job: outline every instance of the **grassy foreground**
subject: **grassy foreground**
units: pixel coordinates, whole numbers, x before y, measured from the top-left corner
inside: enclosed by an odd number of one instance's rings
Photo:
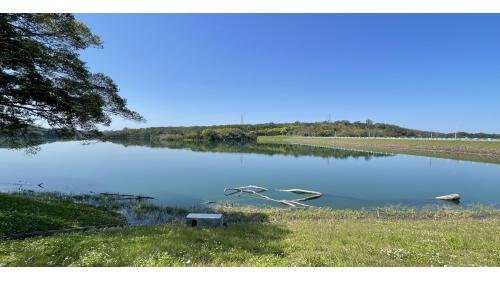
[[[114,228],[17,240],[0,241],[0,266],[500,266],[500,210],[487,208],[455,209],[449,208],[414,210],[410,209],[384,208],[367,211],[336,210],[319,208],[303,209],[290,209],[268,208],[262,209],[240,207],[217,209],[226,215],[228,227],[208,229],[195,229],[184,226],[182,222],[166,225]]]
[[[258,143],[291,144],[307,145],[366,150],[377,152],[394,153],[437,157],[451,159],[493,163],[500,163],[500,141],[473,141],[451,140],[430,140],[392,139],[358,138],[311,137],[287,136],[263,136],[258,138]]]
[[[0,193],[0,236],[9,236],[15,234],[36,231],[40,231],[55,230],[76,227],[121,224],[125,223],[125,219],[115,212],[82,204],[76,204],[68,200],[64,200],[60,198],[52,198],[41,196],[28,196],[20,194],[12,194]]]

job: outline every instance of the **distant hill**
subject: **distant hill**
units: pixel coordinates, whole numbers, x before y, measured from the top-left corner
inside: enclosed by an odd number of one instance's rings
[[[259,136],[276,136],[281,135],[314,136],[322,137],[331,136],[364,137],[404,137],[427,138],[431,137],[436,138],[454,138],[456,133],[445,133],[425,131],[405,128],[394,125],[382,123],[374,123],[369,120],[366,122],[351,122],[344,120],[343,121],[306,123],[301,122],[287,123],[276,123],[237,125],[198,126],[186,127],[156,127],[137,129],[126,129],[115,131],[105,131],[102,138],[109,140],[117,139],[126,140],[126,139],[135,140],[140,139],[154,141],[203,141],[226,142],[254,141]],[[457,132],[456,137],[461,138],[500,138],[500,134],[471,133],[461,132]]]
[[[18,148],[31,147],[44,143],[65,140],[79,140],[98,139],[122,142],[127,141],[145,141],[152,142],[185,141],[231,143],[232,142],[254,142],[258,136],[278,136],[282,135],[297,136],[316,136],[320,137],[331,136],[366,137],[389,137],[442,138],[454,138],[456,133],[445,133],[424,131],[405,128],[391,124],[364,122],[351,122],[345,121],[306,123],[301,122],[287,123],[274,123],[239,125],[226,125],[179,127],[156,127],[136,129],[127,129],[112,131],[105,131],[101,134],[96,133],[84,135],[80,132],[67,132],[63,130],[34,127],[28,127],[20,131],[12,131],[0,130],[0,147]],[[456,137],[461,138],[489,138],[500,139],[500,134],[473,133],[457,132]]]

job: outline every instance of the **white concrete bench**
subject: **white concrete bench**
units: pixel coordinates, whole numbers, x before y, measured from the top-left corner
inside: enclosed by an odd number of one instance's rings
[[[191,213],[186,216],[186,222],[187,226],[194,227],[211,227],[222,226],[223,224],[223,216],[222,214],[218,214],[196,213]]]

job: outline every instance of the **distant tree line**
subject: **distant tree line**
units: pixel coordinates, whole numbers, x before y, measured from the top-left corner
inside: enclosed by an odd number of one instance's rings
[[[152,141],[196,141],[219,142],[254,142],[258,136],[278,136],[282,135],[297,136],[303,136],[326,137],[332,136],[343,137],[392,137],[437,138],[454,138],[456,133],[444,133],[424,131],[405,128],[394,125],[382,123],[375,123],[371,120],[352,122],[341,120],[343,121],[307,123],[302,122],[286,123],[269,123],[263,124],[202,126],[184,127],[158,127],[135,129],[125,129],[117,131],[105,131],[102,137],[104,139],[142,139]],[[500,138],[499,134],[491,134],[479,133],[475,134],[460,132],[455,137],[462,138]]]
[[[249,125],[227,125],[180,127],[156,127],[136,129],[130,129],[126,128],[122,130],[98,132],[77,131],[58,129],[49,129],[31,126],[14,131],[0,128],[0,147],[20,148],[33,147],[43,143],[64,140],[84,140],[95,139],[108,140],[116,142],[128,142],[157,143],[177,141],[183,142],[232,143],[250,143],[255,142],[258,136],[301,136],[324,137],[334,136],[343,137],[391,137],[438,138],[461,138],[493,138],[500,139],[500,134],[472,133],[461,132],[453,133],[444,133],[424,131],[409,129],[390,124],[367,122],[352,122],[346,121],[305,123],[301,122],[287,123],[273,123]]]

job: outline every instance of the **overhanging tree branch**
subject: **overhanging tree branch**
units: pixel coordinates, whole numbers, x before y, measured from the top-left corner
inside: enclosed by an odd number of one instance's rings
[[[75,130],[93,131],[97,129],[97,125],[109,125],[113,115],[137,121],[145,121],[142,116],[128,108],[126,100],[118,95],[118,88],[111,78],[101,73],[92,73],[86,67],[84,62],[80,60],[78,51],[90,47],[103,47],[100,38],[92,33],[83,23],[79,22],[70,14],[0,14],[0,105],[5,112],[0,112],[0,129],[10,125],[29,126],[40,120],[54,127]]]

